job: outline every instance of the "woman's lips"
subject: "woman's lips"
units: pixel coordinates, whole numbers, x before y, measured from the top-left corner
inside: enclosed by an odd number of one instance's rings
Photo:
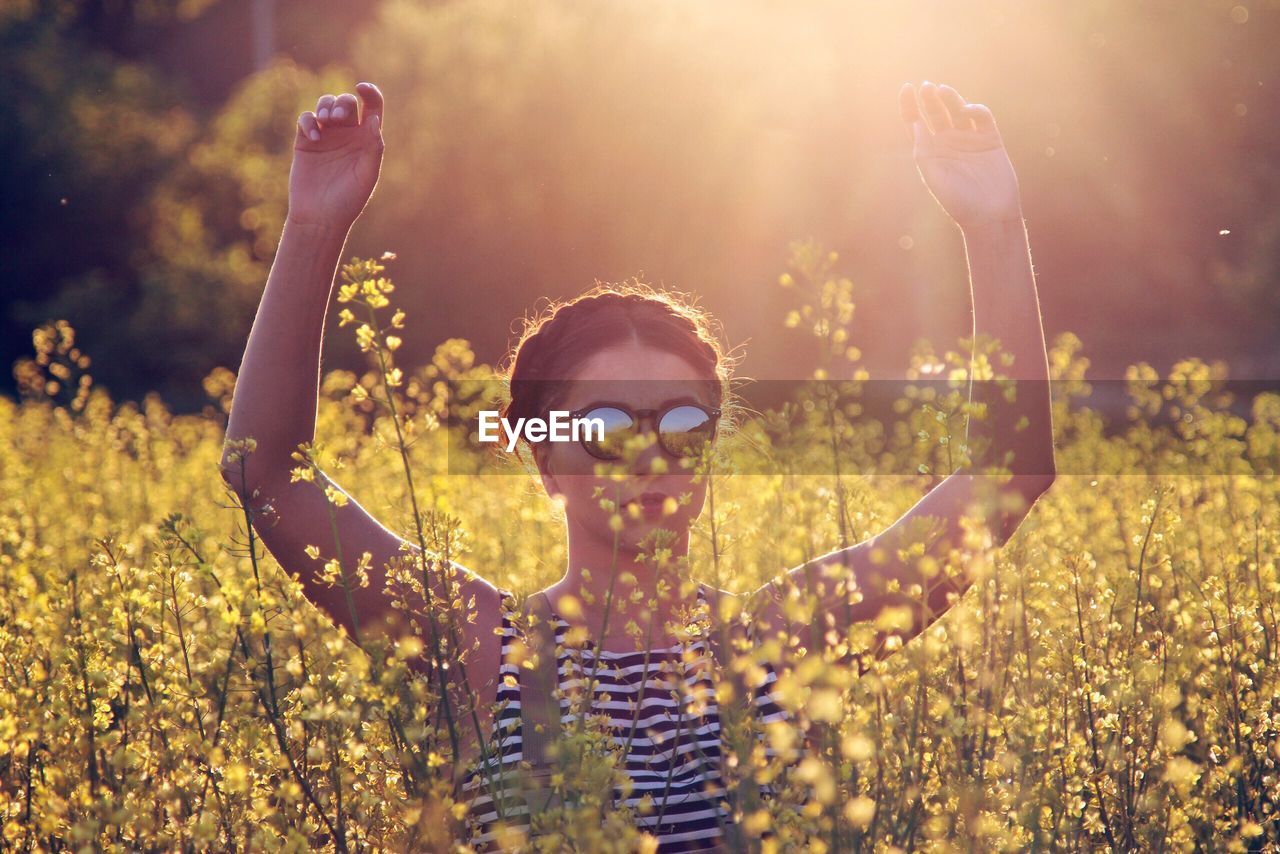
[[[655,492],[647,492],[628,500],[624,506],[633,504],[637,505],[646,516],[660,514],[664,508],[667,498],[666,494]]]

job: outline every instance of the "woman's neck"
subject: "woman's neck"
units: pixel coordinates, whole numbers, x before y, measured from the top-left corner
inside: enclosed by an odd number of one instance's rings
[[[681,609],[691,607],[696,600],[696,591],[683,591],[681,582],[689,578],[688,561],[688,531],[678,534],[662,551],[662,561],[655,560],[651,548],[638,551],[617,547],[610,531],[603,536],[598,532],[586,530],[571,522],[568,527],[568,565],[564,577],[546,591],[555,612],[570,624],[585,627],[589,637],[605,648],[616,647],[628,634],[624,628],[633,620],[641,630],[641,639],[651,637],[655,640],[667,637],[666,625]],[[581,616],[564,613],[576,609],[561,606],[560,599],[571,596],[580,604]],[[609,612],[603,639],[599,637],[607,605]],[[651,611],[650,605],[655,599],[657,607]]]

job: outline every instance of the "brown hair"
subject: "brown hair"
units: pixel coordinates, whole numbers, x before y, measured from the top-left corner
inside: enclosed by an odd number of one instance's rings
[[[571,379],[579,366],[594,353],[630,340],[653,346],[682,357],[706,377],[718,406],[728,403],[732,360],[719,343],[719,329],[710,316],[683,293],[657,289],[634,278],[624,283],[601,283],[573,299],[548,304],[538,315],[524,320],[524,328],[510,354],[505,373],[511,397],[502,414],[509,419],[543,417],[563,385]]]

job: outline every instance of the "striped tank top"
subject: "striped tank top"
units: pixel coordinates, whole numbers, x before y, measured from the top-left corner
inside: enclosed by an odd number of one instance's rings
[[[628,796],[615,787],[614,804],[632,810],[637,828],[659,838],[659,853],[693,851],[716,847],[722,840],[722,828],[731,818],[719,765],[721,750],[719,713],[709,667],[711,651],[705,638],[647,652],[641,650],[623,653],[601,651],[598,663],[591,640],[578,650],[563,647],[570,624],[553,612],[554,633],[559,650],[558,667],[562,728],[567,731],[577,718],[569,694],[596,678],[591,715],[608,715],[610,737],[619,750],[630,745],[624,763],[633,788]],[[518,666],[510,656],[522,636],[515,621],[514,596],[502,590],[501,665],[487,767],[479,762],[462,778],[460,799],[468,803],[469,844],[478,852],[502,851],[500,828],[529,832],[528,807],[515,791],[500,794],[502,816],[486,781],[504,778],[522,760],[522,725]],[[771,665],[765,663],[766,676],[753,695],[756,719],[761,725],[790,718],[773,697],[777,676]],[[698,605],[707,605],[706,590],[698,585]],[[776,752],[762,739],[765,756],[772,759]],[[772,786],[761,786],[761,797],[771,797]]]

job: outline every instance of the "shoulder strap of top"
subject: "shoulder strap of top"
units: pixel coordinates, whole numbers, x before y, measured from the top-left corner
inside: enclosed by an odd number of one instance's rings
[[[705,603],[709,617],[707,640],[713,660],[718,670],[723,674],[725,670],[727,656],[722,641],[727,640],[725,627],[720,624],[719,619],[718,598],[713,598],[707,595],[705,585],[699,584],[699,597]]]
[[[736,721],[739,714],[749,714],[754,705],[751,692],[747,687],[743,678],[731,665],[733,654],[739,643],[751,644],[753,637],[749,622],[745,624],[740,614],[725,620],[719,606],[720,594],[718,590],[714,595],[705,597],[711,615],[707,640],[721,685],[728,690],[729,697],[720,694],[717,698],[722,723],[721,738],[725,738],[727,733],[724,723]],[[742,828],[736,823],[730,821],[724,829],[724,841],[710,851],[719,852],[750,850],[749,842],[744,838]],[[731,809],[735,814],[742,811],[739,787],[730,787],[727,796]],[[742,750],[742,745],[721,746],[726,755],[732,750]],[[740,728],[731,726],[730,731]]]
[[[752,646],[754,641],[751,623],[741,614],[734,614],[727,619],[719,607],[721,593],[717,592],[706,597],[710,614],[707,641],[719,682],[727,691],[717,697],[717,703],[721,711],[722,718],[731,719],[736,712],[750,714],[754,704],[754,693],[745,682],[744,674],[733,665],[735,654]]]
[[[544,592],[529,596],[524,613],[530,617],[526,640],[532,653],[536,654],[536,666],[532,669],[521,667],[519,673],[521,712],[522,716],[521,741],[523,758],[536,768],[546,763],[546,747],[558,737],[560,725],[559,699],[554,695],[558,684],[558,664],[556,650],[555,628],[549,599]]]
[[[707,606],[709,618],[708,634],[707,639],[712,657],[723,678],[728,679],[729,654],[732,650],[735,634],[741,632],[740,622],[735,619],[726,624],[721,618],[718,590],[715,596],[707,595],[705,585],[699,584],[699,594]]]

